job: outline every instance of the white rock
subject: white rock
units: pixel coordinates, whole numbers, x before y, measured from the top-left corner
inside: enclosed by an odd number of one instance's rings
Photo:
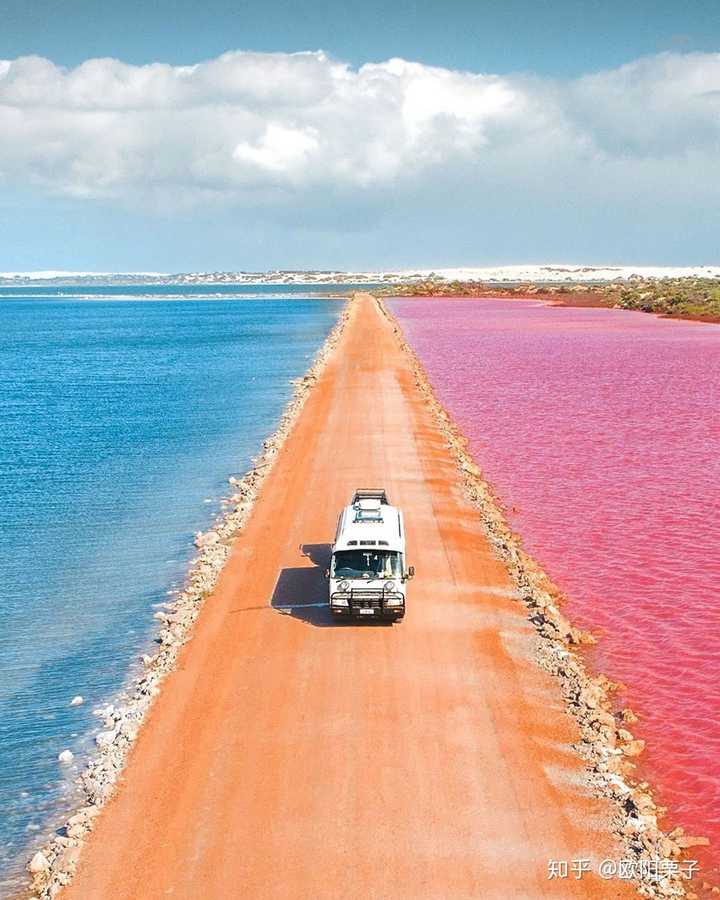
[[[117,733],[115,729],[112,730],[104,731],[97,734],[95,738],[96,745],[100,747],[111,745],[115,739]]]
[[[49,861],[41,851],[37,851],[28,864],[28,870],[32,873],[39,873],[47,870],[50,866]]]
[[[68,749],[64,749],[58,756],[58,761],[65,764],[70,763],[74,758],[74,754]]]
[[[77,696],[73,697],[70,703],[71,706],[78,706],[83,704],[84,702],[84,698],[80,695],[75,695]]]
[[[199,532],[196,533],[194,542],[196,547],[201,548],[208,547],[218,542],[219,536],[215,531],[211,530],[205,533]]]

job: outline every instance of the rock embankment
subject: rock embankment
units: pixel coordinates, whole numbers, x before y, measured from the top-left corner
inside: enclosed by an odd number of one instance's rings
[[[224,502],[227,510],[209,531],[195,534],[195,545],[199,553],[192,562],[183,590],[154,615],[160,627],[156,640],[160,648],[152,655],[143,655],[141,670],[121,696],[96,712],[102,720],[102,728],[95,737],[96,750],[79,779],[86,801],[69,819],[52,840],[34,854],[27,867],[32,881],[32,897],[44,900],[54,897],[72,880],[84,842],[92,830],[95,818],[114,790],[128,753],[149,710],[160,691],[163,678],[175,667],[180,648],[188,640],[204,599],[210,594],[231,551],[232,542],[246,523],[263,482],[267,477],[310,392],[336,345],[352,311],[351,305],[347,305],[305,375],[293,381],[294,391],[275,433],[263,442],[262,449],[253,466],[242,478],[229,477],[231,494]]]
[[[611,799],[616,812],[613,829],[637,878],[638,893],[642,896],[652,898],[694,897],[679,875],[679,862],[685,848],[703,843],[705,839],[685,836],[681,827],[666,833],[658,823],[666,811],[656,804],[647,782],[635,782],[636,759],[644,750],[644,742],[634,737],[628,726],[638,720],[630,708],[617,711],[612,696],[621,686],[600,675],[592,675],[576,650],[580,645],[595,643],[595,638],[589,633],[575,628],[560,610],[561,594],[540,567],[523,549],[520,539],[510,530],[502,511],[502,506],[469,453],[466,440],[436,397],[421,363],[405,340],[400,327],[379,298],[380,308],[393,324],[399,340],[412,362],[417,385],[425,396],[456,459],[465,493],[476,507],[489,540],[509,571],[517,587],[518,595],[538,636],[537,663],[557,677],[567,709],[578,724],[580,736],[576,749],[586,762],[590,786],[598,795]]]

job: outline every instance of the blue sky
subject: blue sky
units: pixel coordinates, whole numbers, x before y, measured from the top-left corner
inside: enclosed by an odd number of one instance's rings
[[[720,5],[714,0],[632,0],[492,0],[426,0],[422,2],[375,0],[304,0],[229,2],[225,0],[126,0],[119,2],[76,0],[3,0],[0,36],[0,59],[35,53],[72,67],[92,56],[112,56],[136,64],[160,60],[177,64],[199,62],[229,50],[285,51],[323,49],[356,65],[397,56],[445,67],[494,72],[530,71],[551,75],[577,74],[601,68],[611,68],[641,56],[664,51],[717,50],[720,45]]]
[[[287,267],[377,268],[554,261],[695,264],[716,262],[720,120],[720,8],[716,2],[551,2],[341,3],[135,2],[121,4],[4,0],[0,37],[0,131],[0,269],[170,270]],[[321,49],[326,55],[287,55]],[[19,60],[31,53],[45,60]]]

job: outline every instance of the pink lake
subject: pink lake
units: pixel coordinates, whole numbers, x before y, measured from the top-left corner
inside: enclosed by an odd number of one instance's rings
[[[593,668],[629,686],[622,700],[637,712],[641,720],[632,730],[649,744],[642,758],[642,772],[657,788],[657,800],[671,808],[666,823],[712,839],[710,851],[694,848],[688,855],[701,861],[703,875],[719,877],[720,854],[720,326],[663,320],[646,314],[616,310],[548,307],[536,301],[407,299],[390,303],[442,402],[468,438],[474,456],[508,509],[510,522],[526,546],[568,597],[565,609],[575,623],[589,628],[602,638],[590,654]]]

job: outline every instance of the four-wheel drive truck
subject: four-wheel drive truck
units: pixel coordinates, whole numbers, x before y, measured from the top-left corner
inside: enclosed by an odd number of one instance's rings
[[[335,540],[332,549],[330,568],[326,572],[329,582],[329,604],[334,617],[401,620],[405,613],[407,581],[414,576],[414,567],[405,568],[405,532],[402,512],[391,504],[384,489],[356,489],[350,504],[343,509],[339,517]]]

